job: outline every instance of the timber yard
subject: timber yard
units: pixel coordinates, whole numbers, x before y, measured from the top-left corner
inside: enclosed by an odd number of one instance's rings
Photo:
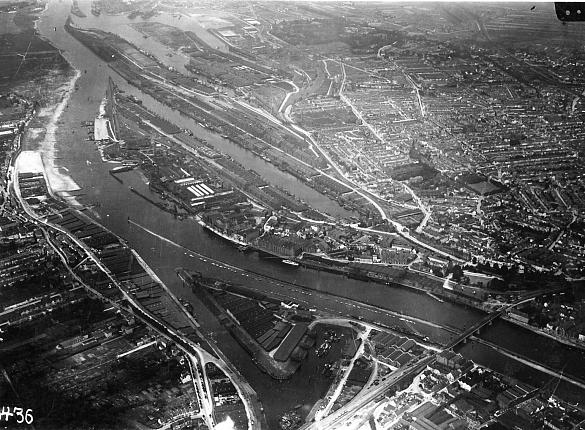
[[[553,5],[409,5],[398,3],[217,1],[33,0],[0,4],[2,59],[0,82],[0,148],[3,156],[0,225],[0,424],[13,428],[180,429],[535,429],[585,429],[585,264],[583,150],[585,107],[583,102],[585,54],[576,45],[585,27],[556,22]],[[538,23],[538,31],[521,23],[528,14]]]

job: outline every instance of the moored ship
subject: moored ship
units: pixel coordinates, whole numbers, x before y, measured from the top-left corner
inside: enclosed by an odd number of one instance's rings
[[[299,263],[295,261],[288,259],[283,259],[282,262],[283,263],[293,266],[299,266]]]
[[[114,174],[123,172],[130,171],[136,168],[138,166],[134,164],[124,164],[126,165],[119,166],[114,168],[109,171]]]
[[[248,242],[246,242],[232,234],[226,233],[223,232],[204,222],[200,217],[196,217],[198,223],[203,227],[209,231],[220,237],[233,243],[241,247],[245,247],[243,248],[247,250],[250,245]]]

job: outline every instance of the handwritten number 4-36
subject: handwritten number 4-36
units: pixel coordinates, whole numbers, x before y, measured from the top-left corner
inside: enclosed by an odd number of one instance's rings
[[[0,421],[4,420],[5,421],[9,421],[10,418],[14,416],[18,425],[24,423],[28,424],[32,424],[33,420],[32,409],[26,409],[26,412],[23,408],[17,407],[11,408],[8,406],[3,406],[0,415]]]

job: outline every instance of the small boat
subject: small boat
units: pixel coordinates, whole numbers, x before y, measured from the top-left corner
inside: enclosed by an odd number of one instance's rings
[[[282,260],[283,263],[293,266],[299,266],[299,263],[296,262],[288,259],[286,259]]]

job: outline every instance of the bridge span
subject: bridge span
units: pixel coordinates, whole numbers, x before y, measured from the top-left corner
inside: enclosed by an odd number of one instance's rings
[[[493,321],[514,308],[520,305],[528,302],[538,297],[563,292],[570,287],[563,287],[552,290],[540,290],[523,296],[514,302],[488,314],[483,318],[473,325],[465,330],[462,334],[448,344],[445,348],[446,350],[451,349],[463,342],[465,342],[471,337],[479,333],[480,330],[487,325],[490,325]]]

